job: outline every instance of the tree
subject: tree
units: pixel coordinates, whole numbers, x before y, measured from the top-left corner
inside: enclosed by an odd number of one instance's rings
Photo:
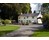
[[[21,12],[24,13],[29,13],[30,9],[30,4],[28,3],[0,3],[0,10],[1,10],[0,14],[0,18],[5,19],[12,19],[16,20],[17,23],[18,21],[18,17]]]
[[[44,3],[42,4],[42,10],[41,10],[43,13],[49,13],[49,3]],[[43,11],[42,10],[43,10]]]
[[[49,3],[44,3],[43,2],[42,7],[48,7],[49,5]]]
[[[42,19],[43,21],[44,28],[45,28],[49,29],[49,14],[44,14]]]
[[[30,9],[30,4],[26,4],[28,3],[24,4],[22,5],[24,5],[22,9],[22,13],[29,13]]]

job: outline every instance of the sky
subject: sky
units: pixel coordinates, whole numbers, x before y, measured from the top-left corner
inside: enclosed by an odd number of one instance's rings
[[[42,3],[30,3],[32,13],[33,13],[35,9],[38,13],[38,9],[39,11]]]

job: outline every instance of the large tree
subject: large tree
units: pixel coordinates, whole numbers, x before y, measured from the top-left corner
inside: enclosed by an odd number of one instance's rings
[[[0,3],[0,18],[5,19],[15,19],[18,23],[18,15],[21,13],[29,13],[31,11],[30,8],[30,4],[28,3]]]

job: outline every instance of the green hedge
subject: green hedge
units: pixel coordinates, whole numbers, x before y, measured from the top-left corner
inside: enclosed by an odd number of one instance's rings
[[[4,21],[5,24],[10,24],[11,22],[12,21],[7,19],[5,20]]]
[[[6,20],[1,20],[2,24],[4,21],[4,24],[10,24],[11,22],[11,20],[5,19]]]

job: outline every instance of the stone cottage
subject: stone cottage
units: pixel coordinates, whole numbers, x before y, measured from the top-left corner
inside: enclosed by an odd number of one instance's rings
[[[37,20],[41,18],[38,17],[41,17],[42,18],[40,13],[34,13],[32,14],[22,14],[18,16],[18,23],[21,24],[28,24],[37,23],[41,22],[42,24],[42,21]]]

